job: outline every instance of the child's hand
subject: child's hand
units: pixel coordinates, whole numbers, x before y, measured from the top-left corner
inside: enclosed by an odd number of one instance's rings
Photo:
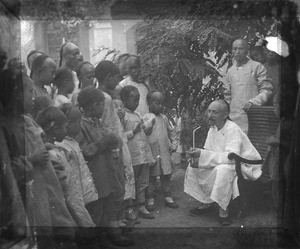
[[[118,149],[120,146],[122,142],[121,142],[119,137],[115,134],[111,133],[109,133],[104,136],[103,137],[100,143],[101,145],[100,149],[102,149],[104,151],[115,149]]]
[[[46,166],[49,160],[49,153],[45,149],[37,148],[28,159],[33,165],[37,165]]]
[[[55,148],[55,145],[50,143],[46,143],[44,144],[46,149],[47,150],[51,150]]]
[[[132,134],[135,134],[141,131],[141,127],[143,124],[142,120],[141,122],[137,124],[135,128],[134,128],[132,132],[134,133]]]
[[[143,118],[144,124],[143,126],[148,129],[149,128],[154,126],[155,122],[155,115],[151,113],[149,113],[145,115],[144,116]]]
[[[99,148],[98,148],[97,144],[93,143],[85,145],[82,148],[82,153],[86,156],[93,156],[97,153]]]
[[[120,149],[118,148],[114,149],[111,149],[111,154],[113,159],[118,159],[119,157]]]

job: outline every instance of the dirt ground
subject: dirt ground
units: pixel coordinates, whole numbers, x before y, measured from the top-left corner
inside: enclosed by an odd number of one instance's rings
[[[135,226],[133,230],[130,234],[135,240],[135,246],[130,247],[130,249],[137,249],[141,248],[145,249],[172,248],[189,248],[206,249],[220,248],[224,249],[235,248],[298,248],[293,244],[284,246],[280,246],[282,238],[278,234],[277,220],[272,201],[271,196],[262,196],[261,201],[250,210],[247,218],[240,220],[234,218],[230,227],[221,227],[218,222],[217,218],[218,214],[218,209],[213,210],[209,213],[198,217],[193,217],[188,214],[188,210],[197,206],[197,201],[183,192],[183,186],[185,173],[185,169],[180,163],[179,153],[172,156],[176,166],[176,171],[173,175],[172,180],[172,187],[174,200],[180,205],[178,209],[165,208],[163,194],[159,185],[156,192],[155,201],[156,209],[153,213],[155,214],[155,220],[149,220],[141,219],[141,224]]]
[[[165,208],[163,194],[159,185],[157,186],[155,200],[156,210],[154,211],[155,219],[151,220],[141,219],[141,223],[130,230],[127,229],[123,232],[135,240],[135,245],[127,248],[130,249],[217,249],[241,249],[245,248],[252,249],[284,249],[289,248],[293,249],[298,248],[294,242],[278,227],[276,216],[272,200],[270,195],[261,195],[259,201],[252,205],[246,218],[242,219],[233,219],[230,227],[221,227],[217,221],[218,211],[217,207],[203,216],[195,217],[189,216],[188,210],[197,206],[199,202],[183,192],[183,188],[185,172],[185,168],[180,162],[179,153],[172,156],[176,166],[176,171],[173,175],[172,180],[172,187],[174,200],[180,205],[178,209]],[[115,249],[120,248],[109,244],[101,246],[101,249]],[[12,249],[18,249],[23,248],[17,246]]]
[[[200,217],[193,217],[188,214],[188,211],[193,208],[197,207],[198,201],[188,195],[183,191],[185,172],[185,167],[180,164],[180,158],[178,153],[173,156],[173,161],[175,162],[176,170],[172,177],[172,190],[173,199],[178,203],[179,207],[178,209],[173,209],[165,207],[163,193],[159,184],[156,189],[155,203],[156,209],[154,212],[155,218],[154,220],[141,219],[141,223],[138,227],[148,228],[159,227],[184,228],[192,228],[199,227],[206,228],[215,227],[220,227],[217,217],[218,217],[218,210],[216,209],[205,215]],[[245,224],[258,227],[264,226],[273,227],[277,227],[277,222],[275,213],[270,197],[268,197],[270,200],[265,199],[261,206],[257,206],[257,210],[250,210],[249,217],[244,220],[233,220],[231,227],[239,227]]]

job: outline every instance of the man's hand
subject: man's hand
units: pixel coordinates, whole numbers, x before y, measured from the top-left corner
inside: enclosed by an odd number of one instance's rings
[[[248,112],[253,104],[250,102],[248,102],[244,105],[243,110],[247,113]]]
[[[279,145],[280,142],[281,141],[273,136],[271,136],[266,140],[266,144],[270,146],[275,146]]]
[[[199,158],[191,158],[189,159],[190,165],[193,169],[194,168],[198,168]]]
[[[190,150],[186,152],[190,157],[195,158],[199,158],[201,155],[201,149],[197,148],[191,148]]]

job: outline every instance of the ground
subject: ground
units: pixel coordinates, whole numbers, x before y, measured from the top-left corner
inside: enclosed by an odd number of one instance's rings
[[[141,219],[141,224],[137,225],[130,234],[135,240],[136,245],[129,248],[132,249],[142,248],[144,249],[173,248],[197,248],[206,249],[220,248],[224,249],[229,248],[295,248],[295,244],[289,247],[282,247],[278,246],[279,240],[277,222],[275,211],[271,197],[263,195],[261,201],[250,209],[248,216],[244,219],[233,219],[232,225],[228,227],[221,227],[218,222],[217,218],[218,210],[216,209],[205,215],[197,217],[193,217],[188,214],[188,210],[197,206],[198,202],[183,191],[183,187],[185,172],[185,167],[179,163],[178,155],[174,155],[173,158],[176,163],[176,171],[173,175],[172,180],[172,187],[174,200],[180,205],[178,209],[165,208],[163,194],[159,185],[156,192],[155,200],[156,209],[154,212],[155,216],[155,220],[149,220]]]
[[[173,175],[172,180],[172,187],[174,200],[179,204],[179,209],[172,209],[165,207],[162,189],[158,185],[155,198],[156,202],[155,219],[151,220],[141,219],[141,224],[137,225],[132,229],[127,229],[123,231],[135,240],[135,245],[127,248],[130,249],[217,249],[241,249],[245,248],[252,249],[284,249],[288,248],[293,249],[298,248],[294,242],[278,227],[274,205],[273,206],[271,195],[258,193],[259,198],[251,207],[247,216],[243,219],[233,219],[231,227],[221,227],[218,222],[217,218],[218,212],[217,208],[202,216],[196,217],[189,216],[188,210],[197,206],[198,202],[188,195],[184,193],[183,188],[185,172],[185,166],[180,163],[179,155],[176,154],[172,156],[176,166],[176,171]],[[116,247],[104,241],[100,249],[116,249],[121,247]],[[26,248],[26,246],[22,247],[19,244],[12,248],[15,249]]]

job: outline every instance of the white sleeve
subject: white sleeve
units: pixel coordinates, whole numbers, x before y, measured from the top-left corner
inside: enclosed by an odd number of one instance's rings
[[[231,77],[228,71],[223,79],[223,93],[226,101],[230,104],[231,102]]]
[[[248,101],[252,103],[252,104],[261,106],[265,104],[271,97],[273,92],[272,80],[269,76],[265,67],[261,64],[259,64],[255,69],[256,78],[257,78],[258,95]]]
[[[226,142],[225,151],[223,152],[216,152],[212,150],[202,149],[201,150],[201,154],[199,160],[198,167],[201,168],[207,168],[214,167],[220,164],[234,164],[234,161],[228,159],[228,154],[232,152],[236,153],[236,154],[240,155],[242,138],[240,133],[239,130],[235,129],[230,131],[230,134],[228,134],[228,138]],[[214,147],[212,146],[209,148],[211,149]],[[209,136],[207,140],[211,138]]]

